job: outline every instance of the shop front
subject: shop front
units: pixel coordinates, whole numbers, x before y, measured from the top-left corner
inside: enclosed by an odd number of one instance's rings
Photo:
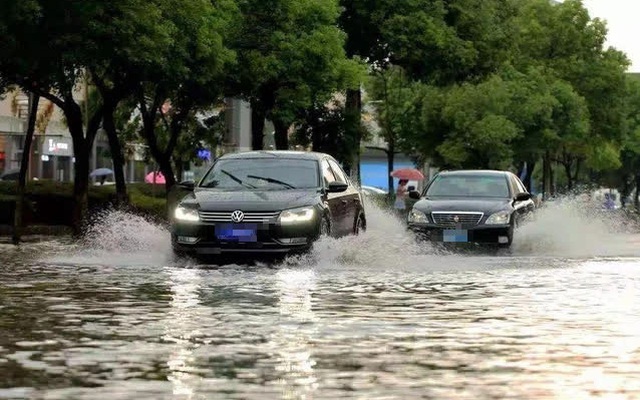
[[[71,138],[65,137],[59,137],[43,136],[40,148],[40,158],[38,175],[41,179],[45,179],[59,181],[72,181],[74,168],[73,147]]]

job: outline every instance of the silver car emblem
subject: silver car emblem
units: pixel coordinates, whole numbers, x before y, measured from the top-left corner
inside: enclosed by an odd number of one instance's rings
[[[234,222],[238,223],[243,221],[245,217],[243,212],[239,210],[235,210],[237,211],[232,212],[231,216],[231,220]]]
[[[453,218],[454,222],[458,223],[459,222],[459,218],[456,214]]]

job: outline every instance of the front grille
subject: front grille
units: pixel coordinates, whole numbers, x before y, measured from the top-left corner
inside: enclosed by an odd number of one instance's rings
[[[244,212],[244,219],[240,222],[245,223],[268,223],[274,221],[278,216],[280,212],[276,211],[277,212]],[[202,222],[208,223],[225,222],[234,222],[231,218],[232,211],[222,212],[199,211],[199,215]]]
[[[462,227],[462,228],[475,226],[479,223],[483,216],[483,213],[479,212],[457,212],[432,212],[432,217],[435,224],[442,227],[451,228],[455,228]]]

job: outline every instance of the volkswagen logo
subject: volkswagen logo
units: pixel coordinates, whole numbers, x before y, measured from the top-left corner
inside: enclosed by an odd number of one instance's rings
[[[243,221],[245,216],[243,212],[239,210],[235,210],[237,211],[232,212],[231,216],[231,220],[234,222],[239,223]]]
[[[453,218],[453,221],[456,223],[460,222],[459,221],[459,216],[455,215]]]

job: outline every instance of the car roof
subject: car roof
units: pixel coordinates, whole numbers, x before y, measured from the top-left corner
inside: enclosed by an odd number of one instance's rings
[[[439,172],[439,175],[463,175],[492,176],[508,175],[512,173],[508,171],[492,170],[453,170],[451,171],[443,171]]]
[[[324,153],[305,151],[283,150],[261,150],[257,151],[248,151],[225,154],[218,159],[251,159],[274,158],[298,159],[311,160],[319,160],[323,158],[327,158],[334,159],[329,155]]]

